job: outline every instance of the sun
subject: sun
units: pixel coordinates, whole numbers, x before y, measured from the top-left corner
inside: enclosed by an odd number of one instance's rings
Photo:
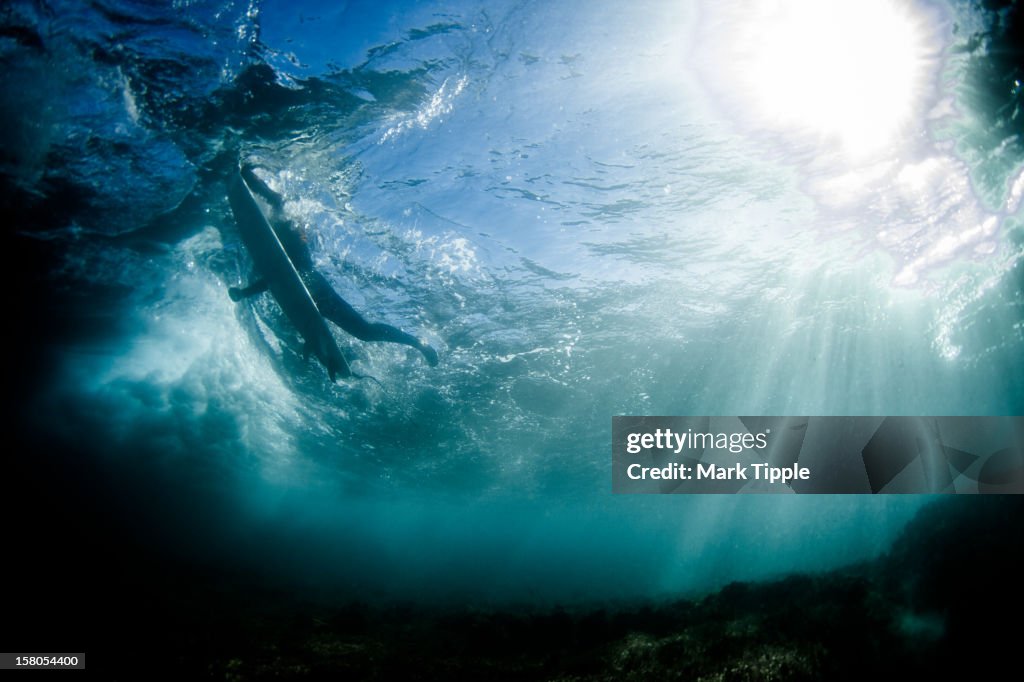
[[[846,152],[856,155],[871,154],[891,143],[911,119],[919,104],[927,69],[926,31],[910,5],[892,0],[764,0],[744,5],[724,34],[724,63],[719,64],[719,86],[728,88],[748,110],[745,115],[760,127],[805,134],[839,142]]]

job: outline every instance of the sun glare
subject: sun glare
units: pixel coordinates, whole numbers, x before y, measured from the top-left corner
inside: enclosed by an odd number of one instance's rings
[[[737,30],[732,32],[728,54],[731,81],[742,90],[738,93],[754,110],[747,112],[761,126],[837,140],[847,152],[855,155],[870,154],[889,144],[910,118],[922,88],[926,51],[921,24],[907,4],[889,0],[766,0],[746,5]]]

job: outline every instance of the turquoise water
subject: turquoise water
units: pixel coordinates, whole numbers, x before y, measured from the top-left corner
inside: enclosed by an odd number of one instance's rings
[[[31,319],[60,318],[24,342],[40,358],[24,370],[28,436],[84,458],[114,510],[143,519],[141,535],[179,559],[219,563],[269,575],[287,585],[390,598],[566,601],[693,593],[732,581],[823,569],[879,554],[925,500],[911,497],[617,497],[610,494],[611,415],[933,415],[1020,414],[1024,403],[1020,202],[1024,184],[1013,70],[970,42],[995,20],[980,10],[938,3],[899,5],[919,38],[912,98],[888,140],[867,144],[863,125],[850,138],[835,122],[815,128],[813,95],[794,112],[777,113],[747,81],[750,26],[746,11],[717,3],[185,3],[172,9],[108,2],[12,6],[2,44],[6,95],[3,172],[20,250],[42,256]],[[316,263],[342,295],[367,316],[418,333],[441,352],[435,369],[406,347],[361,343],[335,330],[352,368],[380,380],[330,383],[319,365],[302,361],[298,338],[270,297],[236,306],[225,289],[247,279],[249,267],[224,197],[224,181],[240,155],[259,164],[293,219],[307,226]],[[800,61],[826,60],[826,43],[811,41]],[[851,121],[878,114],[867,104]]]

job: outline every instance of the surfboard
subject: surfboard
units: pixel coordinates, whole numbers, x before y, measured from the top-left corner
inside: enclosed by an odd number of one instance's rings
[[[349,377],[352,373],[325,321],[299,274],[256,200],[240,171],[236,171],[229,185],[229,201],[243,242],[251,256],[257,274],[267,282],[269,290],[291,323],[296,327],[303,338],[307,357],[312,354],[325,366],[332,381],[338,376]]]

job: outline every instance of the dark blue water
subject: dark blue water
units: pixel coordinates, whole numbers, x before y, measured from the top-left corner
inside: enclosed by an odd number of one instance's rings
[[[1021,200],[1020,69],[993,56],[1007,33],[994,12],[946,3],[896,3],[896,43],[912,45],[905,80],[874,92],[881,76],[829,90],[806,64],[837,58],[814,32],[767,5],[756,12],[718,3],[352,2],[250,3],[14,2],[2,14],[3,201],[19,274],[22,363],[14,370],[25,440],[84,477],[68,487],[174,561],[210,563],[272,578],[275,584],[382,599],[563,602],[696,593],[733,581],[834,567],[881,554],[925,500],[913,497],[613,497],[610,492],[610,417],[619,414],[806,414],[835,415],[1020,414],[1024,405]],[[330,383],[319,364],[303,361],[299,338],[270,297],[237,306],[225,290],[248,278],[248,262],[225,199],[225,182],[240,157],[258,163],[291,218],[307,227],[316,264],[342,296],[368,317],[408,329],[439,349],[441,364],[430,369],[413,349],[336,336],[355,370],[380,380]],[[885,31],[853,38],[864,62],[885,44]],[[888,2],[852,22],[888,22]],[[781,35],[794,53],[764,53]]]

